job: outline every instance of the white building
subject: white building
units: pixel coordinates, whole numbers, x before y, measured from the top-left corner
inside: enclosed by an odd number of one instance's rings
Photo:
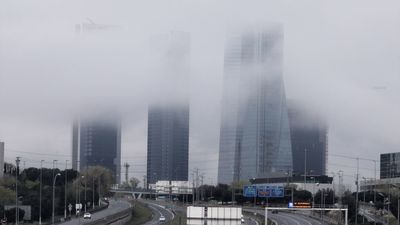
[[[156,184],[149,184],[151,189],[155,190],[158,194],[169,194],[171,191],[171,194],[177,195],[182,194],[192,194],[193,188],[189,181],[167,181],[163,180],[165,181],[157,181]]]

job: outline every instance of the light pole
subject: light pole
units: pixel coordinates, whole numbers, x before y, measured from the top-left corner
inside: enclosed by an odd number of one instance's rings
[[[41,160],[40,165],[40,190],[39,205],[39,225],[43,224],[41,223],[41,219],[42,203],[42,176],[43,164],[44,160]]]
[[[364,180],[364,184],[363,197],[363,201],[365,205],[365,190],[366,182],[367,178],[363,177],[361,178]],[[365,219],[364,212],[365,208],[363,211],[363,225],[365,223]]]
[[[256,207],[256,200],[257,194],[257,190],[256,188],[254,195],[254,207]],[[256,178],[251,179],[253,180],[253,186]]]
[[[87,171],[86,173],[85,181],[85,185],[84,189],[85,187],[84,194],[84,199],[85,203],[84,201],[84,206],[85,208],[84,209],[86,214],[87,206],[86,208],[87,202]]]
[[[79,218],[79,213],[80,215],[82,209],[81,204],[82,206],[80,196],[81,192],[80,189],[81,183],[81,179],[85,178],[83,177],[85,176],[81,176],[79,180],[78,187],[78,203],[79,211],[78,216]]]
[[[65,183],[64,198],[64,220],[67,216],[67,172],[68,160],[66,160],[65,171]]]
[[[357,166],[356,183],[356,194],[355,215],[355,225],[358,225],[358,214],[359,202],[359,198],[358,200],[359,196],[359,158],[356,158],[357,162]]]
[[[95,195],[95,187],[94,182],[95,184],[94,174],[92,177],[92,209],[94,209],[95,205],[95,199],[94,201]]]
[[[52,198],[53,196],[52,200],[53,198],[52,203],[52,224],[54,224],[55,207],[55,184],[57,176],[59,176],[62,174],[58,173],[54,176],[53,181],[53,194]]]
[[[304,190],[306,190],[306,185],[307,169],[307,150],[305,147],[304,152]]]
[[[18,225],[19,220],[19,216],[18,201],[18,178],[19,168],[20,158],[22,157],[16,157],[16,225]]]
[[[309,178],[313,181],[313,185],[312,196],[312,208],[314,208],[314,202],[315,188],[315,177],[314,177]]]

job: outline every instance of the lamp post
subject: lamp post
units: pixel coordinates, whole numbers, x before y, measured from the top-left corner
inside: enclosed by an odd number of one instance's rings
[[[85,183],[85,185],[84,189],[85,187],[84,194],[84,202],[85,200],[84,204],[84,209],[86,214],[87,206],[86,208],[87,204],[87,174],[86,172]]]
[[[62,174],[58,173],[54,176],[53,181],[53,194],[52,198],[53,196],[52,201],[52,224],[54,224],[55,207],[55,184],[57,176],[59,176]]]
[[[85,178],[83,177],[85,176],[81,176],[79,180],[78,187],[78,200],[79,208],[79,212],[80,214],[82,209],[81,204],[82,206],[80,196],[81,192],[80,189],[81,183],[81,179]],[[79,213],[78,216],[79,218]]]
[[[254,207],[256,207],[256,200],[257,194],[257,190],[255,190],[254,197]],[[253,180],[253,186],[255,182],[255,180],[256,178],[251,179]]]
[[[95,204],[95,198],[94,200],[95,196],[95,184],[94,186],[95,182],[94,175],[92,177],[92,207],[94,210]]]
[[[314,209],[315,205],[314,207],[315,203],[314,199],[315,197],[314,198],[315,195],[315,188],[316,182],[315,181],[315,177],[311,177],[311,178],[313,181],[313,185],[312,200],[312,206]],[[318,183],[317,185],[319,185]]]
[[[364,180],[364,184],[363,197],[363,201],[365,205],[365,190],[366,182],[367,178],[363,177],[361,178]],[[363,225],[365,222],[364,209],[363,212]]]
[[[16,157],[16,225],[18,225],[19,220],[19,216],[18,201],[18,177],[19,169],[20,157]]]
[[[44,160],[41,160],[40,165],[40,189],[39,204],[39,225],[43,224],[42,223],[41,221],[42,201],[42,176],[43,164]]]
[[[304,190],[306,190],[306,185],[307,169],[307,150],[305,147],[304,152]]]
[[[64,197],[64,220],[67,216],[67,172],[68,160],[66,160],[65,171],[65,182]]]

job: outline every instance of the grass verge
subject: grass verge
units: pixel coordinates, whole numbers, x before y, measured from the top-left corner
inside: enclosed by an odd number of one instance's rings
[[[164,224],[167,225],[186,225],[187,223],[186,217],[183,213],[177,212],[179,213],[175,213],[175,216],[173,220],[168,222],[168,223]]]
[[[129,225],[140,225],[145,223],[151,220],[152,218],[152,213],[151,209],[144,204],[136,201],[135,201],[131,203],[134,205],[132,206],[134,206],[132,210],[132,217],[130,221],[125,224]]]

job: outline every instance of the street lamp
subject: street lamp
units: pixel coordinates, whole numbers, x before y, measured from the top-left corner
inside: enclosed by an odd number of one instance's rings
[[[363,177],[361,178],[364,180],[364,184],[363,197],[363,201],[365,205],[366,198],[365,200],[366,182],[367,178]],[[365,208],[363,211],[363,225],[365,222],[365,215],[364,217]]]
[[[40,190],[39,205],[39,225],[43,224],[41,223],[41,219],[42,203],[42,176],[43,164],[44,160],[41,160],[40,165]]]
[[[95,205],[95,198],[94,200],[95,196],[95,179],[93,174],[92,179],[92,209],[94,209]]]
[[[16,157],[16,225],[18,225],[19,220],[19,216],[18,201],[18,177],[19,169],[20,157]]]
[[[256,200],[257,194],[257,190],[256,188],[254,195],[254,207],[256,207]],[[252,178],[253,182],[253,186],[254,185],[256,178]]]
[[[53,181],[53,194],[52,209],[52,224],[54,224],[55,204],[55,184],[57,176],[59,176],[62,174],[58,173],[54,176]]]
[[[315,177],[311,177],[311,178],[313,181],[313,185],[312,200],[312,206],[314,209],[315,205],[314,207],[315,203],[314,200],[315,196],[314,198],[315,194],[315,188],[316,182],[315,181]],[[319,184],[320,183],[316,184],[319,185]]]
[[[64,220],[67,216],[67,172],[68,160],[66,160],[65,171],[65,183],[64,198]]]

